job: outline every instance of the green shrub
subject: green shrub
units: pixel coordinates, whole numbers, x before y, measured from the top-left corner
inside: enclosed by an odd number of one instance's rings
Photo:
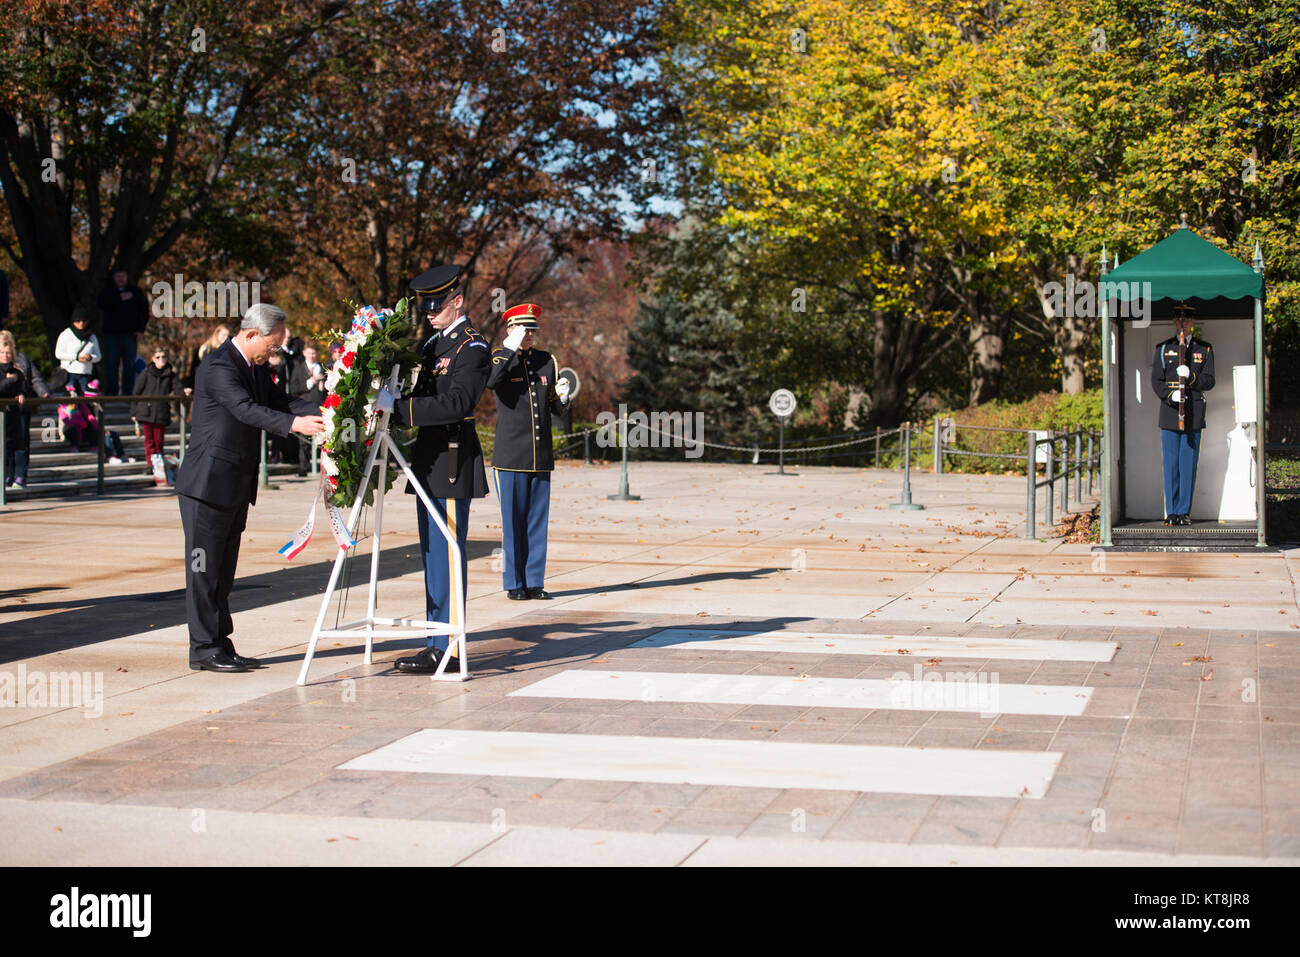
[[[951,417],[958,425],[954,446],[965,451],[1022,456],[1021,461],[964,455],[945,456],[945,471],[983,472],[1024,471],[1023,459],[1027,446],[1027,436],[1022,432],[982,431],[978,429],[961,429],[963,425],[998,429],[1072,431],[1076,426],[1100,433],[1102,426],[1102,398],[1100,388],[1075,395],[1043,393],[1023,402],[1013,403],[997,400],[979,406],[943,413],[944,417]]]

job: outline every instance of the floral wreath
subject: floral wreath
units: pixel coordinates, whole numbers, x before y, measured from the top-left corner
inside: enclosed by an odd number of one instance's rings
[[[349,507],[363,494],[365,505],[372,505],[378,484],[378,470],[372,470],[364,490],[365,469],[380,417],[374,403],[380,389],[385,386],[396,364],[399,383],[409,380],[412,369],[418,364],[417,339],[418,331],[410,310],[410,299],[402,299],[393,310],[366,306],[356,307],[348,332],[333,334],[332,339],[343,343],[343,350],[324,380],[327,395],[320,409],[325,424],[320,451],[323,496],[333,535],[343,548],[355,544],[338,509]],[[291,560],[308,544],[314,527],[315,504],[310,517],[280,552]],[[390,433],[401,448],[412,443],[417,430],[389,423]],[[382,495],[394,484],[399,470],[388,469]]]

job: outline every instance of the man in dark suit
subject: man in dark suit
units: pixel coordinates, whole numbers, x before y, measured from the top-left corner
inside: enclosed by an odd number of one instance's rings
[[[485,389],[489,370],[489,346],[464,314],[460,266],[437,266],[413,280],[410,288],[417,294],[416,313],[424,322],[420,372],[412,394],[399,398],[382,391],[379,406],[392,409],[396,424],[419,426],[410,465],[449,531],[456,536],[460,551],[460,583],[462,599],[466,594],[468,518],[471,499],[487,495],[486,470],[472,414]],[[417,498],[417,517],[425,571],[427,621],[451,622],[450,547],[422,501]],[[397,659],[396,666],[399,671],[421,674],[434,673],[449,643],[446,635],[430,636],[427,648],[414,656]],[[448,661],[447,672],[460,666]]]
[[[284,436],[292,431],[307,436],[324,431],[323,419],[309,403],[291,403],[284,393],[273,388],[265,363],[284,338],[285,314],[279,307],[258,303],[248,309],[238,332],[200,364],[195,382],[191,439],[176,482],[186,548],[186,597],[191,669],[221,672],[244,672],[261,664],[258,660],[238,655],[230,638],[233,628],[228,599],[234,581],[239,548],[249,506],[256,502],[261,431]]]

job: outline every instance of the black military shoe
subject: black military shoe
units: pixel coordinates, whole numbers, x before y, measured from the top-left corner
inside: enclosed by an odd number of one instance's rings
[[[240,673],[249,671],[249,666],[241,663],[224,652],[218,652],[208,658],[190,662],[190,670],[202,670],[223,673]]]
[[[507,597],[512,600],[527,600],[530,596],[527,590],[523,588],[515,588],[507,591]]]
[[[1192,523],[1192,521],[1189,514],[1184,514],[1179,516],[1178,523],[1183,526],[1190,526]]]
[[[543,589],[539,587],[540,588],[531,588],[527,589],[527,596],[529,599],[540,600],[550,600],[552,596]]]
[[[1163,526],[1174,526],[1177,522],[1177,516],[1171,515],[1166,515],[1163,521]]]
[[[403,673],[430,674],[436,672],[442,654],[436,648],[427,648],[420,651],[416,655],[397,659],[395,663],[395,668]]]

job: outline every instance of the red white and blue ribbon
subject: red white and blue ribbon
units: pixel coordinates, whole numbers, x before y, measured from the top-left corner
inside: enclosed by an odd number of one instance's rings
[[[349,548],[355,546],[357,542],[348,531],[346,522],[339,509],[329,503],[325,491],[324,472],[319,489],[321,499],[325,499],[326,512],[331,531],[340,548]],[[290,561],[301,553],[311,539],[314,532],[317,498],[313,497],[311,510],[307,519],[288,542],[277,551]]]

